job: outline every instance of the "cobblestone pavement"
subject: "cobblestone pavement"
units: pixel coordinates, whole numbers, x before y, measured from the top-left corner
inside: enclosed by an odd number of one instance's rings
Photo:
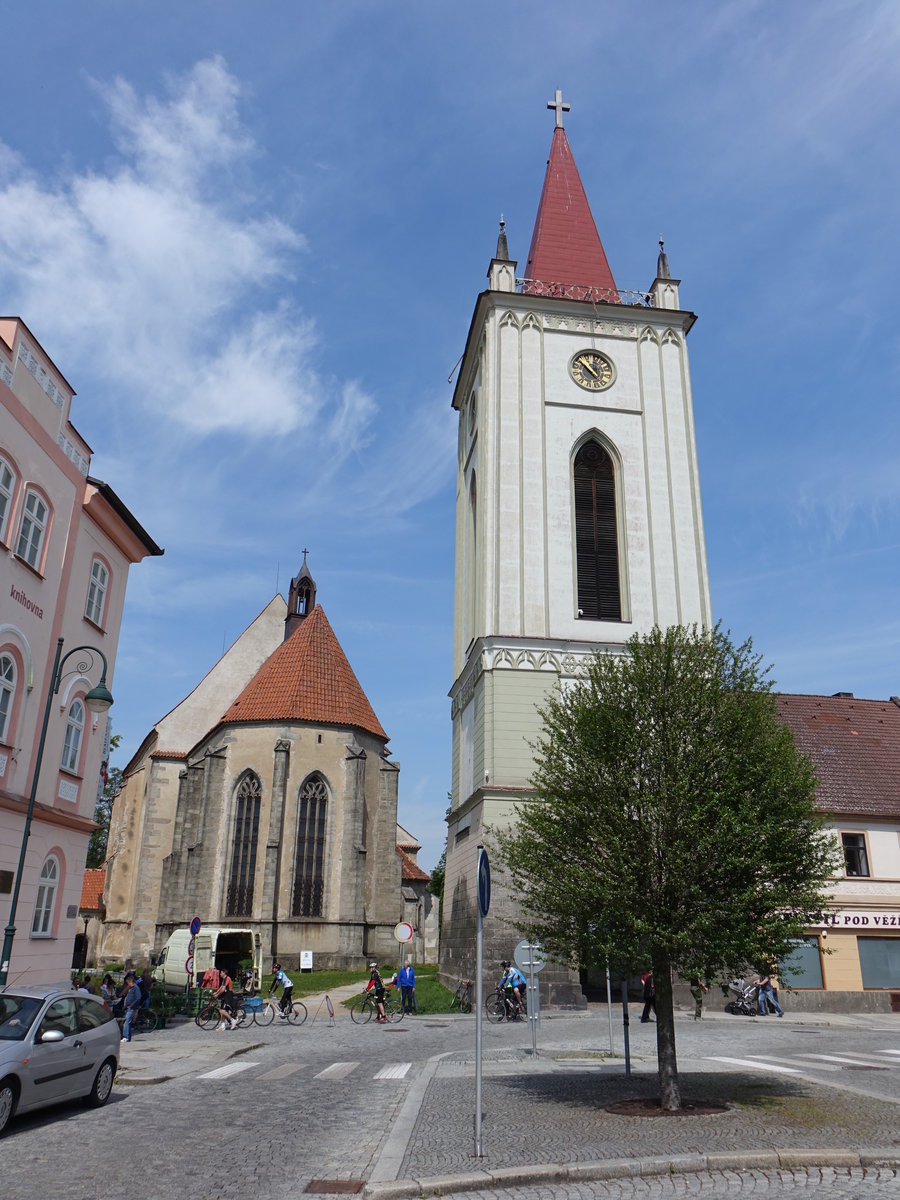
[[[818,1177],[806,1168],[831,1168],[814,1186],[828,1195],[891,1194],[900,1151],[900,1019],[829,1025],[785,1020],[770,1024],[725,1020],[679,1024],[681,1078],[685,1099],[728,1099],[729,1112],[709,1116],[623,1117],[605,1112],[608,1101],[656,1094],[654,1027],[638,1026],[632,1037],[634,1078],[625,1081],[621,1056],[610,1057],[606,1019],[561,1017],[542,1022],[539,1057],[532,1058],[527,1028],[485,1026],[483,1158],[473,1157],[474,1071],[473,1018],[406,1020],[398,1026],[356,1026],[341,1011],[334,1025],[311,1017],[298,1031],[282,1023],[216,1034],[187,1023],[122,1047],[122,1070],[109,1106],[97,1113],[73,1104],[16,1119],[0,1146],[0,1200],[29,1200],[41,1194],[64,1200],[130,1196],[132,1183],[155,1194],[187,1194],[193,1200],[297,1199],[314,1180],[364,1182],[373,1200],[470,1191],[484,1196],[577,1198],[681,1194],[728,1195],[740,1191],[809,1188]]]

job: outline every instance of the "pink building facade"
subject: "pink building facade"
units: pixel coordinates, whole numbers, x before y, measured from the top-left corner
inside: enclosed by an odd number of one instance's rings
[[[23,322],[17,318],[0,318],[0,923],[7,925],[27,809],[58,639],[64,639],[63,654],[82,646],[100,649],[108,662],[107,685],[114,694],[114,667],[129,567],[162,551],[108,485],[90,474],[91,449],[69,421],[73,390]],[[98,654],[74,653],[65,663],[58,693],[51,703],[32,824],[19,895],[8,978],[28,984],[66,979],[71,965],[85,862],[101,770],[108,751],[108,715],[97,716],[85,705],[85,696],[99,681],[102,664]]]

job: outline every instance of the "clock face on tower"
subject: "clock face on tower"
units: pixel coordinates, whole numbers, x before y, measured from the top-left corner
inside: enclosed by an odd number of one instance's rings
[[[587,390],[594,391],[603,390],[611,385],[615,377],[615,373],[612,361],[598,351],[588,349],[577,352],[570,361],[569,368],[571,376],[578,385]]]

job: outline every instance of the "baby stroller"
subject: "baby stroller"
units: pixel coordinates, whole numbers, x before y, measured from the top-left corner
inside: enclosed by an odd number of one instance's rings
[[[725,1005],[725,1012],[735,1015],[758,1016],[758,987],[754,984],[748,984],[742,979],[734,979],[729,985],[729,990],[735,997]]]

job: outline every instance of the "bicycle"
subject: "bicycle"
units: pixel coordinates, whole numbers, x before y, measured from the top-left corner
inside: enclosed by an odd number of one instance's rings
[[[145,1033],[150,1033],[156,1030],[158,1025],[158,1015],[153,1009],[141,1007],[138,1011],[132,1022],[130,1034]],[[120,1029],[124,1033],[125,1013],[116,1016]]]
[[[369,1022],[373,1016],[378,1016],[378,1007],[374,992],[363,992],[354,1002],[350,1010],[351,1019],[356,1023],[365,1024]],[[388,988],[386,988],[383,1003],[386,1019],[391,1022],[398,1022],[402,1020],[403,1014],[399,1001],[393,996],[388,996]]]
[[[196,1024],[202,1028],[207,1029],[216,1028],[223,1019],[223,1010],[217,998],[213,998],[199,1007],[195,1020]],[[247,1013],[244,1007],[244,1000],[243,996],[234,995],[234,1008],[230,1015],[240,1027],[247,1021]]]
[[[498,1023],[504,1021],[515,1021],[527,1015],[527,1005],[524,995],[520,1002],[516,1002],[511,990],[501,988],[497,986],[492,994],[485,999],[485,1010],[488,1020],[493,1023]]]
[[[277,1016],[282,1017],[283,1015],[280,1003],[274,996],[269,996],[261,999],[261,1006],[254,1009],[251,1014],[253,1023],[265,1027],[271,1024]],[[308,1014],[306,1006],[299,1000],[294,1000],[291,1004],[286,1016],[288,1023],[298,1027],[306,1021]]]
[[[450,1003],[450,1009],[459,1008],[460,1012],[465,1013],[471,1013],[473,1007],[471,990],[472,980],[461,980],[458,985]]]

